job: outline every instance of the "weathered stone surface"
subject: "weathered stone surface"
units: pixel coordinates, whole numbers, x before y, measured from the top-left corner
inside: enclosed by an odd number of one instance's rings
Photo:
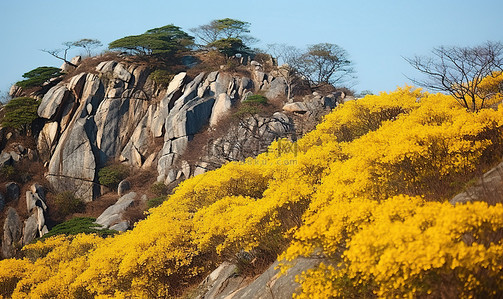
[[[98,148],[100,149],[99,164],[103,165],[111,157],[115,156],[120,147],[119,131],[120,111],[122,104],[122,99],[111,99],[107,98],[101,102],[97,110],[94,118],[97,130],[96,135],[96,143]]]
[[[176,75],[173,78],[169,84],[166,93],[168,95],[170,95],[181,89],[186,82],[188,78],[186,72],[181,72]]]
[[[245,93],[253,90],[253,82],[250,78],[244,77],[242,79],[241,77],[240,83],[238,89],[238,94],[241,99],[243,99]]]
[[[39,231],[37,223],[37,215],[38,214],[34,213],[25,221],[23,231],[23,245],[26,245],[32,242],[38,235],[38,231]]]
[[[37,148],[44,160],[49,160],[55,145],[58,134],[59,128],[59,122],[47,122],[44,126],[38,137]]]
[[[43,97],[37,112],[40,117],[48,119],[52,119],[56,114],[56,113],[62,104],[67,99],[71,96],[71,94],[65,85],[56,85],[49,90]]]
[[[95,222],[101,225],[105,228],[109,228],[114,225],[120,223],[122,220],[122,215],[133,203],[137,195],[135,192],[131,192],[121,197],[114,205],[109,207],[97,218]]]
[[[166,120],[165,127],[166,134],[165,135],[165,139],[172,139],[195,134],[204,126],[208,124],[212,111],[213,106],[215,102],[215,98],[202,99],[196,98],[187,103],[176,113],[170,113]]]
[[[4,166],[11,165],[13,160],[10,154],[6,152],[2,152],[1,154],[0,152],[0,167]]]
[[[295,102],[293,103],[288,103],[284,105],[282,109],[285,111],[292,112],[301,113],[305,113],[309,110],[305,103],[301,102]]]
[[[33,194],[37,194],[40,200],[45,201],[45,192],[44,187],[37,183],[35,183],[30,186],[30,189]]]
[[[265,95],[267,98],[272,99],[279,97],[285,97],[287,94],[287,85],[285,79],[282,77],[275,77],[271,82],[269,88],[266,92]]]
[[[78,66],[81,62],[82,61],[82,57],[80,56],[76,56],[74,57],[69,61],[73,64]]]
[[[183,136],[185,137],[182,137],[171,140],[171,152],[173,153],[180,154],[180,155],[184,153],[188,145],[189,139],[187,136]]]
[[[232,90],[231,86],[234,86],[234,79],[231,74],[223,73],[218,73],[216,80],[209,85],[209,91],[210,91],[208,95],[214,97],[219,95],[223,93],[226,93],[230,95]]]
[[[137,167],[141,167],[145,158],[144,156],[148,154],[149,150],[149,143],[151,136],[150,127],[149,125],[153,116],[152,115],[153,113],[150,107],[146,114],[135,129],[133,133],[128,142],[122,151],[120,156],[122,161],[127,161],[128,164]]]
[[[3,258],[10,258],[14,256],[21,242],[22,232],[22,223],[18,214],[14,208],[10,207],[6,212],[6,216],[5,221],[3,227],[2,254]]]
[[[64,72],[69,72],[75,69],[76,68],[69,63],[65,61],[60,67],[60,69]]]
[[[9,92],[9,94],[10,98],[14,98],[20,96],[21,92],[22,92],[22,88],[19,86],[15,84],[14,84],[10,87]]]
[[[45,218],[44,213],[45,209],[42,206],[38,205],[41,201],[37,201],[36,213],[37,217],[37,227],[39,231],[41,231],[45,225]]]
[[[87,202],[91,201],[95,195],[94,184],[96,163],[91,144],[87,135],[85,127],[87,120],[82,118],[77,120],[72,128],[65,131],[59,142],[49,163],[47,178],[53,187],[58,191],[73,190],[75,195]]]
[[[14,182],[9,182],[5,184],[6,194],[6,201],[9,202],[9,201],[18,200],[20,195],[20,188],[18,184]]]
[[[119,196],[121,196],[125,195],[125,193],[131,189],[131,183],[127,180],[123,180],[119,183],[118,187],[118,191],[117,192]]]
[[[199,293],[196,298],[203,299],[258,298],[283,299],[292,298],[300,286],[295,280],[296,276],[300,275],[302,272],[315,267],[320,263],[320,259],[297,258],[294,262],[293,266],[284,274],[280,275],[277,261],[270,266],[265,272],[256,278],[250,284],[243,286],[246,283],[244,278],[236,274],[237,270],[235,265],[225,262],[210,274],[201,284],[198,289]]]
[[[9,153],[13,161],[18,162],[20,161],[21,157],[21,155],[14,151],[10,151]]]
[[[114,68],[113,73],[115,77],[121,80],[126,82],[130,82],[132,78],[132,75],[122,63],[118,63]]]
[[[71,78],[67,88],[71,91],[73,92],[74,96],[80,98],[86,81],[87,75],[86,73],[81,73]]]
[[[463,192],[457,195],[450,200],[451,204],[460,204],[473,201],[485,201],[491,204],[502,203],[503,201],[503,162],[487,172],[473,185],[469,187]]]
[[[223,93],[219,94],[213,107],[210,120],[210,126],[215,126],[218,122],[221,119],[226,115],[231,108],[232,106],[232,102],[228,94],[226,93]]]
[[[230,294],[238,289],[240,284],[244,279],[235,275],[238,271],[238,267],[234,264],[228,262],[224,262],[216,269],[206,277],[204,281],[200,284],[199,288],[202,294],[202,295],[195,297],[198,298],[217,298],[217,296],[225,294]]]
[[[208,165],[208,163],[204,162],[200,162],[202,163],[198,163],[195,167],[194,174],[192,175],[196,176],[200,174],[202,174],[209,170]]]
[[[109,229],[118,231],[123,232],[125,232],[128,228],[129,230],[129,225],[128,221],[122,221],[118,223],[109,227]]]
[[[91,74],[87,74],[80,101],[80,105],[77,109],[76,117],[79,118],[86,117],[95,112],[98,106],[103,99],[105,94],[104,87],[100,79],[97,75]]]
[[[115,61],[103,61],[105,62],[101,62],[96,68],[96,71],[103,73],[109,72],[113,72],[114,68],[117,64],[117,62]]]
[[[168,181],[166,180],[169,174],[169,172],[173,164],[176,154],[172,153],[168,153],[159,157],[157,167],[158,176],[157,181]],[[168,184],[175,180],[176,178],[175,176],[172,181],[170,177],[170,180]]]

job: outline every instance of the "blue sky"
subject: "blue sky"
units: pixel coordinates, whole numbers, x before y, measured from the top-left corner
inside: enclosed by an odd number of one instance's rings
[[[401,58],[421,54],[427,54],[433,47],[443,45],[469,46],[483,43],[488,40],[503,42],[503,0],[457,1],[432,0],[362,1],[347,0],[343,1],[282,1],[226,1],[222,0],[204,1],[172,1],[150,0],[141,1],[89,0],[84,1],[62,0],[0,0],[0,92],[6,92],[12,83],[22,79],[22,74],[39,66],[60,66],[62,62],[39,49],[57,49],[64,41],[74,41],[83,38],[95,38],[101,40],[105,45],[114,40],[129,35],[140,34],[151,28],[172,24],[182,27],[185,31],[213,20],[227,17],[250,22],[252,35],[261,41],[254,46],[263,48],[270,43],[283,43],[299,47],[324,42],[337,44],[346,50],[355,64],[357,84],[352,87],[357,91],[368,90],[374,92],[394,90],[398,86],[403,86],[409,81],[403,74],[414,77],[418,74]],[[80,54],[80,50],[74,50],[69,56]]]

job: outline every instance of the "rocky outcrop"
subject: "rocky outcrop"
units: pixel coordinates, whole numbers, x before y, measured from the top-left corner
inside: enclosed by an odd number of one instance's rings
[[[13,207],[9,207],[6,212],[6,216],[3,227],[2,252],[2,256],[5,258],[10,258],[14,256],[21,247],[22,229],[22,225],[21,220],[17,212]]]
[[[48,169],[46,176],[56,193],[70,190],[85,201],[90,201],[101,192],[97,177],[98,170],[111,160],[116,160],[136,168],[156,167],[158,180],[168,184],[182,176],[192,176],[198,167],[179,160],[196,134],[209,127],[214,127],[242,100],[251,93],[260,91],[272,98],[285,96],[287,84],[284,79],[263,72],[260,64],[251,66],[251,77],[236,76],[220,71],[200,74],[191,79],[184,71],[175,75],[164,92],[163,98],[156,101],[154,97],[159,91],[153,91],[148,80],[149,68],[116,61],[104,61],[97,65],[94,73],[81,73],[52,87],[43,97],[38,112],[47,122],[38,136],[37,148]],[[246,130],[258,125],[260,133],[268,136],[260,142],[269,143],[293,126],[285,117],[276,115],[269,119],[246,120],[240,131],[244,143],[252,141]],[[11,163],[6,155],[3,163]],[[157,145],[162,138],[162,146]]]
[[[502,203],[503,201],[503,162],[502,162],[487,172],[479,179],[472,185],[468,187],[465,191],[459,194],[452,198],[450,202],[453,204],[460,204],[469,202],[474,201],[485,201],[491,204]]]
[[[20,193],[20,188],[18,184],[14,182],[9,182],[5,184],[6,196],[6,201],[14,201],[19,199]]]
[[[304,271],[315,267],[321,262],[320,259],[297,258],[285,274],[281,274],[278,268],[279,262],[277,261],[270,266],[266,271],[251,281],[240,275],[238,266],[229,262],[225,262],[212,272],[198,287],[196,298],[201,299],[244,299],[262,298],[281,299],[287,299],[292,298],[294,294],[299,292],[300,284],[296,281],[296,277]]]
[[[109,207],[97,218],[95,222],[105,228],[116,229],[114,230],[124,231],[129,228],[131,224],[127,220],[123,219],[123,214],[128,208],[132,206],[137,196],[136,192],[131,192],[119,198],[115,204]]]

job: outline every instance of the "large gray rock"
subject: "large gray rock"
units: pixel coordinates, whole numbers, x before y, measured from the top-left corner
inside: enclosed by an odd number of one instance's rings
[[[59,129],[59,122],[49,122],[44,125],[42,130],[39,134],[37,144],[37,148],[43,160],[49,160],[55,146],[58,133]]]
[[[275,77],[271,82],[269,88],[266,92],[265,95],[267,98],[272,99],[279,97],[285,97],[287,94],[287,87],[286,80],[282,77]]]
[[[95,222],[99,224],[105,228],[110,228],[110,227],[123,221],[122,216],[125,211],[133,204],[135,199],[137,195],[135,192],[131,192],[121,197],[114,205],[109,207],[97,218]]]
[[[485,201],[491,204],[502,203],[503,201],[503,162],[502,162],[484,174],[476,183],[469,187],[463,192],[459,194],[452,198],[450,202],[453,204],[460,204],[473,201]]]
[[[130,82],[132,78],[132,75],[122,63],[118,63],[114,68],[113,73],[115,77],[121,80],[126,82]]]
[[[40,200],[45,201],[45,192],[44,187],[37,183],[35,183],[30,186],[30,190],[33,194],[37,194]]]
[[[5,184],[6,194],[6,200],[7,202],[15,200],[18,200],[20,196],[20,188],[18,184],[14,182],[9,182]]]
[[[43,97],[37,112],[40,117],[44,118],[49,119],[53,118],[58,110],[62,104],[66,100],[72,95],[65,85],[58,84],[50,89]]]
[[[306,104],[302,102],[295,102],[293,103],[288,103],[284,105],[282,109],[285,111],[289,112],[293,112],[300,113],[302,114],[307,112],[309,110]]]
[[[218,122],[221,119],[226,115],[231,108],[232,106],[232,102],[230,96],[226,93],[223,93],[219,94],[213,107],[210,120],[210,126],[215,126]]]
[[[13,161],[12,157],[11,157],[10,153],[5,152],[1,152],[3,153],[0,153],[0,167],[11,165],[12,165]]]
[[[150,145],[151,137],[150,124],[153,117],[153,110],[151,105],[147,113],[139,123],[135,129],[128,142],[120,154],[121,160],[126,162],[130,165],[136,167],[141,167],[149,151],[151,150],[149,146]]]
[[[115,61],[103,61],[105,62],[101,62],[96,68],[96,72],[97,71],[102,73],[113,72],[114,68],[117,64],[117,62]]]
[[[119,196],[121,196],[125,195],[125,193],[131,189],[131,183],[127,180],[123,180],[119,183],[118,187],[118,191],[117,192]]]
[[[166,134],[165,135],[165,140],[169,139],[173,139],[185,136],[193,135],[199,132],[201,128],[208,124],[212,111],[215,100],[214,98],[203,99],[195,98],[193,100],[187,103],[176,113],[170,113],[166,120],[165,127]]]
[[[107,98],[101,102],[97,110],[94,118],[97,129],[96,136],[96,142],[97,146],[100,150],[101,155],[100,158],[100,164],[104,164],[108,159],[110,157],[114,157],[120,148],[119,128],[120,116],[121,118],[120,111],[122,104],[122,99],[113,99]]]
[[[222,264],[207,277],[201,284],[198,289],[199,293],[195,298],[202,299],[238,299],[248,298],[252,299],[256,298],[273,299],[291,299],[293,295],[299,291],[300,284],[296,281],[296,277],[306,270],[316,267],[321,261],[317,259],[299,258],[294,261],[292,266],[286,273],[281,275],[278,266],[278,260],[274,263],[262,274],[253,280],[251,283],[247,284],[245,278],[237,274],[239,272],[237,266],[226,262]]]
[[[128,228],[129,230],[129,222],[127,221],[123,221],[109,227],[109,229],[118,231],[123,232],[125,232]]]
[[[5,258],[9,258],[13,257],[21,246],[22,228],[23,226],[19,216],[15,209],[10,206],[6,213],[5,221],[3,227],[2,252],[2,256]]]
[[[39,233],[38,234],[39,231],[37,223],[37,217],[38,219],[37,213],[34,213],[25,221],[23,231],[23,245],[26,245],[30,243],[37,237]]]
[[[34,192],[28,190],[27,192],[26,190],[26,197],[25,195],[26,201],[27,210],[30,214],[35,208],[40,207],[43,211],[47,210],[47,207],[44,201],[38,193],[32,193]]]
[[[95,195],[97,185],[95,183],[96,162],[92,147],[85,128],[86,123],[86,119],[82,118],[76,121],[71,129],[65,131],[58,144],[50,161],[46,177],[56,191],[60,192],[68,190],[72,190],[76,196],[87,202],[91,201]]]
[[[71,78],[67,88],[73,93],[74,97],[79,98],[81,97],[86,81],[87,75],[86,73],[79,73],[81,74],[75,76]]]

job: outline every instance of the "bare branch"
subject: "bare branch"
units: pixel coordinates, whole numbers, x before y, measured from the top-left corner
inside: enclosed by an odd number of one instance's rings
[[[413,83],[431,90],[436,91],[444,92],[453,96],[458,102],[469,110],[476,111],[484,107],[485,102],[492,95],[489,93],[484,93],[480,91],[480,85],[484,78],[494,75],[494,71],[503,71],[503,46],[501,43],[487,42],[481,46],[471,47],[442,47],[434,48],[431,52],[432,56],[428,57],[416,56],[413,58],[404,58],[411,66],[426,75],[426,79],[419,80],[409,78]],[[476,103],[479,98],[480,104]]]

